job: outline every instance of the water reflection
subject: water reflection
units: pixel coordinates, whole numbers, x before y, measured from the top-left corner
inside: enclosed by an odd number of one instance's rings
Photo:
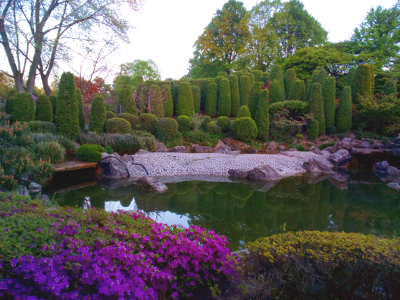
[[[60,205],[77,206],[82,207],[85,197],[90,197],[91,205],[113,211],[138,209],[160,222],[170,224],[179,224],[183,226],[197,225],[227,236],[231,244],[230,248],[234,250],[242,248],[245,244],[260,237],[275,234],[286,224],[287,230],[320,230],[370,233],[380,235],[392,235],[394,230],[400,231],[399,193],[383,184],[363,184],[351,180],[347,190],[333,185],[333,181],[328,179],[314,183],[308,183],[316,181],[305,177],[291,177],[283,180],[277,184],[245,183],[191,181],[167,184],[169,189],[167,193],[146,195],[137,191],[134,185],[120,186],[113,189],[97,184],[73,190],[68,190],[55,194]]]

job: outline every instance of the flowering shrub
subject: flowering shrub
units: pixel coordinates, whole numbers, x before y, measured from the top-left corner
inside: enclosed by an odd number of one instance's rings
[[[171,227],[155,222],[141,214],[123,212],[111,213],[91,208],[87,210],[62,208],[47,210],[38,203],[32,202],[15,201],[11,200],[0,202],[0,296],[13,296],[19,299],[154,299],[172,298],[176,299],[181,295],[188,295],[193,288],[210,281],[217,281],[221,275],[229,275],[233,273],[237,262],[227,249],[227,239],[195,226],[185,229]]]

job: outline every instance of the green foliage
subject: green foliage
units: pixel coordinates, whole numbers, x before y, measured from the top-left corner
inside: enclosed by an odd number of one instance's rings
[[[306,101],[305,100],[305,84],[303,80],[297,79],[296,78],[295,84],[295,88],[294,97],[293,95],[294,100]]]
[[[237,76],[233,75],[231,75],[228,77],[229,81],[231,98],[231,114],[232,116],[236,116],[239,110],[240,106],[240,98],[238,81]]]
[[[354,103],[359,103],[359,99],[362,97],[371,97],[373,94],[373,87],[371,79],[371,74],[370,72],[371,70],[369,65],[363,64],[365,65],[362,65],[358,66],[354,79],[352,89],[354,89]]]
[[[149,132],[153,132],[155,124],[157,123],[158,119],[155,115],[146,113],[142,113],[139,118],[141,127],[142,129],[147,131]]]
[[[131,102],[133,98],[133,94],[134,92],[133,87],[129,86],[123,86],[118,93],[118,105],[122,105],[124,106]]]
[[[258,130],[258,138],[263,141],[267,141],[268,140],[269,130],[269,94],[268,89],[265,89],[260,92],[259,100],[255,117],[255,122],[257,126]]]
[[[308,137],[311,141],[315,141],[317,138],[319,134],[319,122],[315,119],[310,119],[312,120],[308,120],[308,128],[307,126]]]
[[[285,101],[273,103],[270,104],[269,109],[269,114],[272,116],[279,113],[279,114],[283,114],[286,110],[288,110],[290,114],[295,114],[297,115],[302,114],[306,114],[308,109],[308,104],[305,102],[297,100],[293,100],[295,101]]]
[[[340,101],[338,106],[336,118],[337,118],[337,128],[338,132],[345,132],[350,131],[350,130],[352,126],[352,106],[351,89],[349,86],[345,86],[341,94]]]
[[[79,123],[80,129],[84,129],[85,125],[85,116],[83,104],[83,96],[78,88],[76,90],[76,99],[78,107],[78,109],[79,115],[78,113]]]
[[[112,148],[113,147],[111,147],[107,145],[104,147],[104,151],[108,154],[113,154],[114,152]]]
[[[12,111],[12,118],[13,122],[19,121],[22,122],[26,121],[27,122],[33,121],[35,118],[35,111],[34,102],[31,94],[27,93],[17,93],[13,106]]]
[[[314,83],[318,83],[320,70],[314,70],[311,79],[311,81],[307,88],[306,93],[306,101],[310,101],[310,98],[312,87]]]
[[[129,97],[126,106],[126,113],[132,114],[133,115],[137,115],[137,105],[135,99],[133,97]],[[111,108],[110,110],[106,109],[107,111],[111,111]],[[106,106],[107,108],[107,105]]]
[[[179,81],[173,81],[173,86],[171,88],[171,93],[173,100],[173,109],[174,113],[176,112],[177,108],[177,104],[179,92]]]
[[[96,94],[93,99],[92,101],[92,105],[89,117],[89,131],[93,131],[98,133],[102,133],[103,131],[106,120],[111,119],[107,116],[112,114],[114,119],[115,118],[115,114],[110,111],[106,111],[105,102],[103,96],[100,94]]]
[[[240,77],[239,85],[240,99],[240,106],[248,105],[249,96],[251,88],[250,81],[250,77],[246,75],[244,75]]]
[[[6,100],[7,98],[7,100],[5,104],[5,111],[6,113],[11,115],[12,113],[13,106],[16,99],[17,91],[15,89],[11,89],[7,94]]]
[[[108,133],[118,133],[123,134],[130,133],[131,131],[131,124],[126,119],[118,118],[114,118],[107,120],[105,123],[105,132]]]
[[[385,82],[383,90],[385,95],[387,96],[393,94],[393,93],[397,93],[397,82],[394,80],[389,80]]]
[[[255,82],[252,87],[249,98],[249,103],[248,105],[251,116],[254,120],[257,109],[259,99],[261,91],[261,83],[259,82]]]
[[[33,151],[37,156],[45,160],[49,160],[52,163],[59,163],[64,161],[65,157],[65,150],[58,142],[52,141],[50,142],[41,142],[34,145]]]
[[[314,83],[311,89],[310,95],[309,108],[309,113],[314,115],[314,119],[316,119],[319,123],[319,134],[321,135],[325,133],[325,126],[324,105],[321,84],[317,83]]]
[[[182,132],[185,132],[190,130],[191,128],[191,119],[187,116],[182,115],[177,118],[177,122],[179,126],[179,130]]]
[[[230,120],[229,118],[225,116],[222,116],[217,119],[217,123],[216,123],[218,127],[220,127],[222,131],[226,132],[227,131],[230,129]]]
[[[336,108],[335,104],[336,86],[336,81],[334,77],[326,77],[323,84],[322,89],[324,104],[324,112],[326,121],[325,125],[327,129],[329,126],[333,126],[335,121],[335,112]]]
[[[56,116],[56,121],[58,128],[58,132],[63,135],[70,137],[74,137],[79,135],[79,112],[76,97],[76,89],[74,77],[72,73],[68,72],[62,74],[59,84],[57,105]]]
[[[49,122],[53,122],[53,111],[50,100],[49,100],[48,96],[44,95],[39,95],[36,102],[36,120],[41,121]]]
[[[353,87],[354,81],[355,76],[357,71],[357,67],[351,67],[349,70],[349,71],[345,78],[345,86],[348,86]]]
[[[210,143],[211,139],[210,135],[209,133],[202,130],[197,130],[199,131],[190,131],[185,133],[186,140],[190,143],[192,143],[202,145],[207,145]]]
[[[225,71],[222,71],[218,72],[218,77],[222,76],[223,77],[228,78],[228,73]]]
[[[104,148],[102,146],[94,144],[84,144],[77,149],[77,154],[78,158],[84,161],[89,162],[96,162],[100,161],[102,157],[100,153],[104,152]]]
[[[104,119],[108,120],[114,118],[116,118],[116,114],[114,112],[110,111],[106,111],[106,118]]]
[[[334,141],[330,141],[332,142],[327,142],[319,146],[319,149],[322,150],[327,149],[325,148],[333,146],[337,143]]]
[[[292,68],[291,68],[287,70],[284,77],[284,83],[286,98],[288,100],[301,100],[295,97],[296,93],[296,78],[297,78],[295,70]]]
[[[28,123],[30,129],[32,133],[50,133],[55,134],[56,132],[56,128],[55,124],[51,122],[39,121],[32,121]]]
[[[105,104],[106,111],[111,111],[111,106],[109,104]]]
[[[155,134],[158,139],[163,142],[169,141],[175,137],[178,131],[179,126],[177,121],[171,118],[162,118],[157,121],[157,122],[155,126]],[[179,116],[178,119],[182,117],[184,116]]]
[[[138,123],[138,117],[135,115],[128,113],[122,113],[118,115],[118,118],[121,118],[126,120],[130,123],[131,127],[131,129],[135,129]]]
[[[246,106],[248,105],[245,105],[241,106],[238,113],[236,117],[236,119],[241,118],[247,117],[251,118],[251,115],[248,107]]]
[[[117,153],[121,155],[128,154],[128,155],[135,154],[138,150],[143,149],[149,151],[155,151],[156,147],[154,149],[155,143],[154,137],[140,137],[136,135],[130,134],[99,134],[91,132],[86,134],[81,134],[79,137],[79,144],[96,144],[100,145],[104,147],[109,145]]]
[[[194,109],[193,96],[190,83],[188,82],[181,82],[179,86],[179,91],[177,103],[177,112],[178,116],[182,115],[191,116],[194,114]]]
[[[269,123],[269,136],[270,140],[273,140],[280,143],[292,142],[293,141],[293,137],[302,132],[302,122],[284,118],[280,118]],[[290,102],[292,101],[287,101]]]
[[[55,123],[56,118],[56,114],[57,102],[58,100],[56,95],[50,95],[49,98],[50,101],[52,106],[53,112],[53,120]]]
[[[220,134],[221,133],[221,129],[216,123],[212,121],[213,122],[209,122],[205,127],[206,132],[212,135]]]
[[[285,100],[286,97],[285,90],[283,75],[282,69],[280,65],[276,65],[271,69],[270,74],[270,80],[276,80],[280,86],[282,90],[282,100],[276,99],[276,101],[281,101]],[[272,94],[272,91],[271,92]]]
[[[164,91],[167,95],[167,100],[165,104],[165,117],[172,117],[173,113],[173,100],[171,90],[171,85],[163,85],[163,87],[162,87]]]
[[[200,112],[201,104],[201,94],[200,87],[198,86],[192,86],[193,101],[194,105],[194,113],[196,113],[196,114]]]
[[[165,147],[171,148],[182,145],[183,143],[183,136],[181,132],[177,132],[173,137],[163,143],[167,146]]]
[[[205,116],[203,122],[202,120],[201,128],[205,130],[205,129],[207,125],[208,124],[212,121],[210,116]]]
[[[283,91],[282,87],[277,80],[272,80],[270,83],[270,95],[271,103],[275,103],[284,101],[283,99],[283,95],[284,91]]]
[[[225,116],[229,117],[231,113],[231,97],[229,81],[226,77],[220,81],[219,86],[218,110],[218,114],[221,116]]]
[[[322,86],[327,74],[324,68],[320,66],[316,68],[318,69],[317,70],[321,71],[320,72],[318,76],[318,83],[322,84],[320,85]]]
[[[216,115],[218,87],[216,83],[214,82],[210,82],[207,87],[206,101],[205,108],[205,112],[207,116],[213,117]]]
[[[251,72],[254,76],[255,83],[256,82],[262,82],[262,80],[263,72],[260,70],[251,70]]]
[[[257,136],[258,135],[258,131],[257,126],[253,119],[252,119],[248,117],[244,117],[242,118],[236,118],[236,119],[233,124],[232,128],[234,135],[235,138],[242,141],[247,142],[254,140]]]

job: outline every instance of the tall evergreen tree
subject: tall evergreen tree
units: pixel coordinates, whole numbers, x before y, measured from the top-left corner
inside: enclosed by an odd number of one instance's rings
[[[286,71],[284,78],[284,83],[286,98],[288,100],[297,100],[299,99],[295,99],[296,81],[296,73],[294,69],[292,68]]]
[[[297,79],[295,82],[295,87],[294,100],[306,101],[305,100],[305,85],[303,80]]]
[[[250,72],[254,75],[255,81],[256,82],[262,82],[262,80],[263,72],[260,70],[253,70]]]
[[[268,89],[265,89],[260,92],[258,105],[255,117],[255,121],[258,129],[258,138],[263,141],[267,141],[268,140],[269,132],[269,94]]]
[[[13,122],[19,121],[22,122],[29,122],[34,120],[35,118],[35,107],[32,95],[28,93],[23,92],[21,93],[17,93],[12,108],[12,118]]]
[[[368,97],[373,95],[373,88],[372,86],[373,84],[371,76],[371,70],[369,65],[363,64],[365,65],[362,65],[358,66],[354,79],[353,83],[354,93],[354,101],[355,103],[359,103],[360,98],[364,97]]]
[[[106,108],[104,99],[102,95],[100,94],[96,94],[93,99],[92,102],[91,110],[89,116],[89,131],[91,131],[99,133],[103,133],[104,127],[104,125],[106,121]]]
[[[320,70],[314,70],[312,75],[310,85],[309,83],[308,88],[306,92],[306,97],[307,101],[310,101],[310,96],[312,88],[314,83],[318,83],[319,82],[319,78]]]
[[[322,88],[323,93],[324,105],[324,110],[326,122],[325,125],[327,129],[329,126],[333,126],[335,121],[335,108],[336,110],[335,104],[336,86],[336,82],[335,78],[330,76],[325,78]]]
[[[384,95],[390,95],[397,92],[397,90],[396,85],[397,87],[397,82],[394,80],[389,80],[385,82],[383,90],[384,91]]]
[[[183,115],[191,117],[194,113],[194,109],[193,96],[190,83],[188,82],[181,82],[179,86],[179,91],[177,103],[177,112],[178,116]]]
[[[200,87],[198,86],[192,86],[192,90],[194,106],[194,111],[197,115],[200,111],[201,102],[201,98]]]
[[[285,88],[284,84],[283,75],[282,69],[280,65],[276,65],[271,69],[270,76],[269,80],[277,80],[277,81],[281,86],[283,93],[283,97],[281,101],[285,100],[286,97],[285,92]]]
[[[272,80],[270,83],[270,95],[271,103],[274,103],[283,101],[282,99],[283,95],[283,91],[282,87],[277,80]]]
[[[229,80],[231,96],[231,115],[236,116],[239,110],[240,106],[240,100],[239,89],[238,80],[236,76],[234,75],[230,75],[228,78]]]
[[[254,120],[256,114],[258,103],[261,91],[261,83],[259,82],[255,82],[252,87],[250,94],[248,107],[251,114],[251,116]]]
[[[217,92],[218,88],[217,84],[213,81],[208,84],[207,89],[206,99],[205,110],[206,115],[211,117],[215,117],[216,113],[217,105]]]
[[[245,75],[244,75],[240,77],[240,83],[239,87],[240,97],[240,106],[247,105],[248,105],[249,96],[251,88],[249,76]]]
[[[319,83],[314,83],[312,86],[310,94],[309,109],[309,113],[313,114],[315,121],[316,119],[319,123],[319,134],[321,135],[325,133],[325,126],[324,105],[321,84]]]
[[[218,108],[218,112],[219,116],[224,116],[229,117],[231,113],[231,97],[229,81],[226,77],[220,81],[219,86],[219,91]]]
[[[81,129],[84,129],[85,125],[85,118],[83,102],[83,97],[80,90],[77,87],[76,92],[76,96],[79,113],[78,117],[79,119],[79,124]]]
[[[337,117],[337,128],[338,132],[343,132],[350,131],[352,126],[352,106],[351,89],[349,86],[345,86],[341,94],[336,119]]]
[[[320,71],[318,77],[318,83],[322,84],[320,85],[322,86],[325,79],[327,75],[327,74],[324,68],[320,66],[321,67],[317,67],[317,71],[318,70]]]
[[[36,101],[36,120],[44,121],[49,122],[53,122],[53,111],[51,103],[48,96],[46,95],[39,95]]]
[[[171,85],[163,85],[163,87],[162,87],[167,96],[167,100],[165,104],[165,117],[172,117],[173,113],[173,102],[171,90]]]

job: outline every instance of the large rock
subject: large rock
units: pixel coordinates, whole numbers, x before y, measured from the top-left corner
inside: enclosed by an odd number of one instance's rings
[[[223,141],[219,140],[218,141],[216,145],[212,150],[215,152],[221,147],[223,146],[227,146],[226,145]]]
[[[323,155],[323,153],[321,149],[316,148],[312,150],[312,152],[318,155]]]
[[[345,138],[341,141],[337,143],[333,146],[334,152],[335,152],[342,149],[347,150],[349,150],[351,146],[352,139],[350,138]]]
[[[389,187],[394,189],[398,191],[400,190],[400,186],[399,181],[394,181],[386,185]]]
[[[400,170],[395,167],[391,166],[390,165],[387,169],[387,171],[388,175],[392,176],[396,176],[396,177],[400,175]]]
[[[42,186],[40,184],[33,182],[31,182],[28,187],[29,193],[35,195],[33,194],[37,194],[42,191]]]
[[[279,145],[277,149],[280,151],[285,151],[286,147],[283,145]]]
[[[184,153],[188,152],[186,147],[184,146],[177,146],[169,150],[169,152]]]
[[[218,153],[229,154],[227,153],[231,152],[231,148],[229,146],[225,145],[221,145],[218,149],[216,149],[215,153]]]
[[[146,177],[142,177],[138,179],[137,184],[137,189],[140,190],[149,192],[160,193],[166,192],[169,188],[163,183],[158,181],[153,177],[148,176]]]
[[[202,153],[209,152],[213,149],[211,147],[207,146],[201,146],[197,144],[193,144],[192,146],[192,150],[196,153]]]
[[[313,158],[310,158],[308,161],[303,163],[303,167],[307,172],[312,173],[328,173],[326,174],[334,173],[327,165],[320,161]]]
[[[127,169],[126,164],[115,158],[117,157],[113,155],[110,157],[106,158],[99,162],[99,166],[102,168],[103,172],[102,171],[102,176],[109,178],[124,178],[129,177],[129,174]],[[129,160],[132,161],[132,159]]]
[[[387,161],[382,161],[384,162],[378,162],[374,164],[373,169],[374,172],[382,173],[386,173],[388,172],[389,164]]]
[[[373,144],[372,145],[373,148],[376,149],[384,148],[384,145],[381,140],[374,140]]]
[[[40,196],[40,199],[44,205],[49,206],[51,202],[50,201],[49,197],[47,195],[43,194]]]
[[[12,192],[13,192],[17,194],[26,196],[30,196],[30,195],[29,191],[27,187],[22,185],[20,185],[16,187]]]
[[[258,167],[255,168],[249,172],[248,177],[250,179],[252,179],[262,181],[278,180],[282,179],[282,176],[268,164],[265,164],[265,165]]]
[[[156,152],[168,152],[168,148],[166,147],[164,143],[160,142],[156,142],[157,149]]]
[[[336,152],[328,156],[328,160],[333,163],[334,166],[337,167],[346,167],[350,164],[352,160],[352,156],[349,151],[348,151],[344,149],[341,149]]]
[[[249,145],[237,140],[235,140],[231,138],[224,138],[222,141],[223,143],[231,148],[231,150],[245,152],[250,152],[248,151],[252,148]]]
[[[277,143],[273,141],[271,142],[270,142],[266,148],[267,153],[268,152],[271,152],[276,151],[277,145]]]
[[[348,189],[348,180],[350,177],[350,175],[345,174],[336,172],[333,176],[332,175],[329,179],[330,182],[335,186],[342,190]]]
[[[228,172],[229,176],[237,178],[242,178],[244,179],[248,177],[250,171],[249,170],[237,169],[229,169]]]

